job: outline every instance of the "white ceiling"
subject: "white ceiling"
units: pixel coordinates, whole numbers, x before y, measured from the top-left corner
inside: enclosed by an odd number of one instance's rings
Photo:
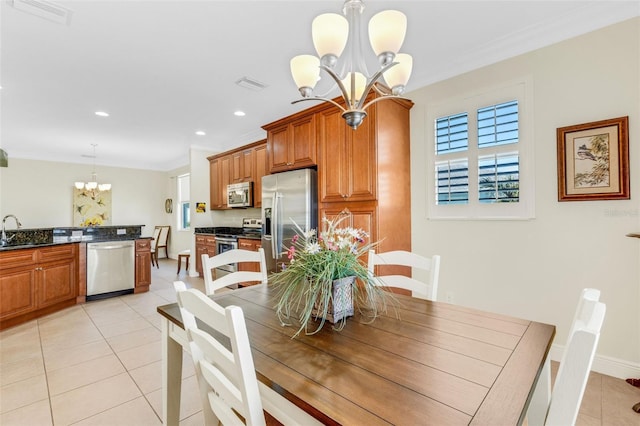
[[[69,26],[51,22],[16,9],[6,0],[1,2],[0,145],[11,158],[26,158],[91,164],[92,144],[98,144],[96,164],[166,171],[187,164],[190,145],[219,152],[264,138],[261,126],[309,106],[314,103],[289,104],[299,96],[289,72],[289,58],[302,53],[314,53],[310,33],[311,20],[320,13],[341,11],[342,0],[308,1],[159,1],[57,1],[74,12]],[[408,91],[534,49],[640,15],[640,1],[383,1],[367,0],[364,23],[377,11],[394,7],[408,15],[408,31],[402,51],[414,55],[414,70]],[[245,75],[268,85],[260,93],[239,87],[233,83]],[[93,115],[97,109],[111,113],[107,119]],[[248,114],[240,119],[232,114],[238,108]],[[205,131],[207,136],[195,136],[196,129]]]

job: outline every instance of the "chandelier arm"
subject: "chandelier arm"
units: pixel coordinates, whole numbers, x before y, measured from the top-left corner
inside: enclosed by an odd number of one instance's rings
[[[365,105],[360,109],[365,110],[368,108],[368,107],[377,102],[380,101],[388,99],[390,99],[409,100],[408,98],[401,96],[390,94],[391,95],[386,95],[382,97],[376,98],[372,100]]]
[[[392,95],[392,91],[389,89],[387,85],[379,82],[378,84],[373,85],[373,90],[382,96],[388,96]]]
[[[360,110],[367,108],[362,106],[370,90],[374,86],[376,82],[383,74],[386,71],[390,68],[398,64],[398,62],[393,62],[383,67],[374,74],[369,82],[365,88],[356,108]]]
[[[332,69],[324,65],[321,65],[320,68],[324,70],[334,79],[340,90],[345,101],[349,108],[352,107],[350,98],[348,93],[346,89],[341,80],[340,76]],[[345,111],[347,110],[341,107],[342,110]],[[333,103],[337,105],[334,101]]]
[[[329,102],[338,107],[342,112],[346,112],[348,110],[344,108],[341,105],[334,101],[330,99],[322,97],[305,97],[307,98],[303,98],[290,102],[294,104],[304,101],[324,101]]]

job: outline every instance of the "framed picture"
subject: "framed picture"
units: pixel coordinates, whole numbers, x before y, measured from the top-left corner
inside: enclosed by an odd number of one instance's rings
[[[630,199],[629,143],[628,136],[628,116],[606,120],[558,128],[557,133],[558,196],[558,201],[614,200]]]
[[[206,212],[206,202],[196,202],[196,213],[202,213]]]

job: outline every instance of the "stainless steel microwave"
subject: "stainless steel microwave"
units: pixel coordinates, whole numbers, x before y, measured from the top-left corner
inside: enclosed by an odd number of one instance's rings
[[[244,208],[253,206],[253,182],[243,182],[241,183],[229,184],[227,187],[227,203],[228,207],[235,208]]]

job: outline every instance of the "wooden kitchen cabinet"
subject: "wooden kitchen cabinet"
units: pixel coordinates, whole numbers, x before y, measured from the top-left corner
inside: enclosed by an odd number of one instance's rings
[[[325,217],[330,220],[334,220],[343,215],[347,216],[339,225],[340,228],[350,227],[363,230],[369,235],[364,244],[377,241],[378,236],[377,227],[377,209],[375,203],[361,203],[357,204],[351,203],[344,203],[342,204],[334,203],[325,207],[321,207],[319,213],[321,221]],[[319,229],[323,229],[322,224]]]
[[[213,257],[216,253],[216,249],[215,236],[207,234],[197,234],[195,237],[196,263],[196,270],[200,276],[203,276],[202,259],[202,254],[206,254]]]
[[[259,248],[261,248],[261,240],[241,238],[238,238],[238,248],[251,251],[258,251]],[[237,264],[238,270],[239,271],[260,272],[260,264],[253,262],[241,262]],[[259,282],[246,282],[244,283],[240,283],[240,286],[254,285]]]
[[[228,208],[227,203],[227,186],[230,182],[231,176],[231,166],[232,158],[229,154],[221,157],[210,158],[210,210],[223,210]]]
[[[250,148],[235,152],[231,156],[231,174],[230,183],[253,182],[254,162],[254,150]]]
[[[266,141],[262,140],[242,147],[235,150],[208,157],[210,164],[210,210],[223,210],[228,209],[227,186],[231,183],[250,182],[254,182],[254,207],[261,207],[261,179],[266,173],[267,168],[266,149]]]
[[[377,242],[376,251],[411,250],[410,113],[413,104],[409,101],[388,99],[377,103],[368,108],[368,115],[355,132],[345,124],[338,109],[332,106],[315,110],[318,117],[318,182],[319,220],[325,215],[331,218],[343,211],[351,213],[352,218],[343,222],[370,232],[371,241]]]
[[[151,284],[151,239],[140,239],[135,241],[135,284],[134,293],[139,293],[148,291]]]
[[[268,175],[267,148],[266,139],[259,144],[259,145],[254,148],[254,183],[253,187],[254,207],[261,208],[262,194],[262,176]]]
[[[377,192],[377,165],[375,125],[375,105],[368,109],[368,115],[360,126],[355,131],[347,125],[340,112],[336,107],[318,113],[319,153],[319,177],[319,199],[320,203],[333,202],[358,201],[371,201],[376,199]]]
[[[62,309],[75,304],[78,293],[78,244],[73,243],[39,248],[14,250],[0,252],[0,330]]]
[[[316,166],[317,148],[316,117],[314,113],[300,113],[264,126],[263,129],[267,131],[267,154],[270,174],[272,173]]]

